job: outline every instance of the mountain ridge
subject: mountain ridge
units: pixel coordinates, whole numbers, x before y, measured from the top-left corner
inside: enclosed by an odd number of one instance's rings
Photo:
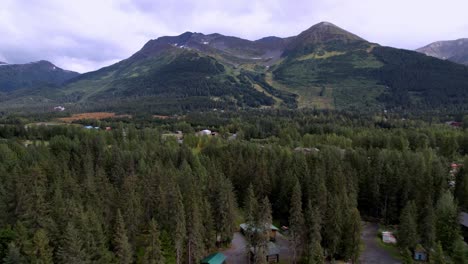
[[[457,63],[468,65],[468,38],[461,38],[455,40],[437,41],[420,48],[415,51],[417,51],[425,54],[429,56],[435,57],[440,59],[447,60]]]
[[[270,36],[253,41],[217,33],[209,34],[186,32],[176,36],[164,36],[150,40],[138,51],[128,58],[110,66],[69,79],[48,97],[56,102],[74,104],[95,110],[148,111],[155,113],[169,113],[211,109],[270,108],[311,108],[344,110],[351,109],[421,109],[429,107],[451,107],[468,106],[468,67],[426,56],[416,52],[381,46],[366,40],[329,22],[322,22],[305,30],[296,36],[285,38]]]

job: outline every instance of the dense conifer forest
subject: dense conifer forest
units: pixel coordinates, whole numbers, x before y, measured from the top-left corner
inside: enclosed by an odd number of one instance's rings
[[[157,120],[145,115],[121,120],[85,120],[72,125],[44,126],[26,125],[45,116],[0,116],[0,249],[0,263],[199,263],[203,257],[227,247],[241,223],[259,226],[272,224],[289,227],[289,237],[295,263],[323,263],[328,260],[358,261],[361,250],[361,220],[377,222],[384,226],[399,226],[396,235],[400,252],[410,252],[421,246],[427,249],[432,260],[444,260],[436,263],[467,263],[467,255],[458,218],[459,213],[468,209],[468,134],[463,127],[455,128],[444,123],[464,117],[445,115],[426,117],[396,114],[360,115],[356,113],[317,111],[251,111],[243,112],[217,112],[193,113],[177,119]],[[268,234],[262,233],[248,237],[249,244],[258,253],[254,263],[264,263]],[[218,136],[200,136],[195,133],[203,129],[219,132]],[[183,132],[183,143],[170,135],[177,131]],[[450,174],[452,163],[465,165],[455,172]],[[102,129],[86,130],[78,123],[96,126]]]

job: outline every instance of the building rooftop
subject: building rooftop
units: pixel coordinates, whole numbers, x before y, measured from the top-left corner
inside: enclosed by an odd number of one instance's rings
[[[460,224],[468,228],[468,213],[462,212],[460,216]]]
[[[203,264],[219,264],[223,263],[226,259],[226,257],[224,254],[220,253],[215,253],[205,258],[200,262]]]

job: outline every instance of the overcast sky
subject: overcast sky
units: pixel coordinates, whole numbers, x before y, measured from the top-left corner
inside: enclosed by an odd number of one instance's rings
[[[131,0],[0,0],[0,60],[12,63],[22,63],[46,59],[63,68],[83,72],[94,70],[126,58],[140,49],[148,40],[167,35],[178,35],[186,31],[233,35],[253,40],[266,36],[276,36],[285,37],[295,35],[321,21],[329,21],[370,41],[385,45],[409,49],[414,49],[437,40],[447,40],[468,37],[467,0],[295,0]]]

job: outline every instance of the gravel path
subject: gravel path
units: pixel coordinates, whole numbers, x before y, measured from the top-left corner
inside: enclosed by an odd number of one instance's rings
[[[378,233],[378,224],[372,223],[364,223],[362,237],[363,241],[365,244],[365,249],[360,258],[360,264],[402,264],[399,260],[394,259],[390,254],[379,246],[376,240]]]
[[[232,241],[230,248],[222,252],[222,253],[226,255],[227,259],[227,264],[243,264],[248,263],[248,260],[246,252],[246,241],[243,235],[238,232],[236,232]],[[277,235],[275,244],[279,248],[280,252],[280,263],[290,263],[290,256],[289,241],[284,236],[277,232]]]

